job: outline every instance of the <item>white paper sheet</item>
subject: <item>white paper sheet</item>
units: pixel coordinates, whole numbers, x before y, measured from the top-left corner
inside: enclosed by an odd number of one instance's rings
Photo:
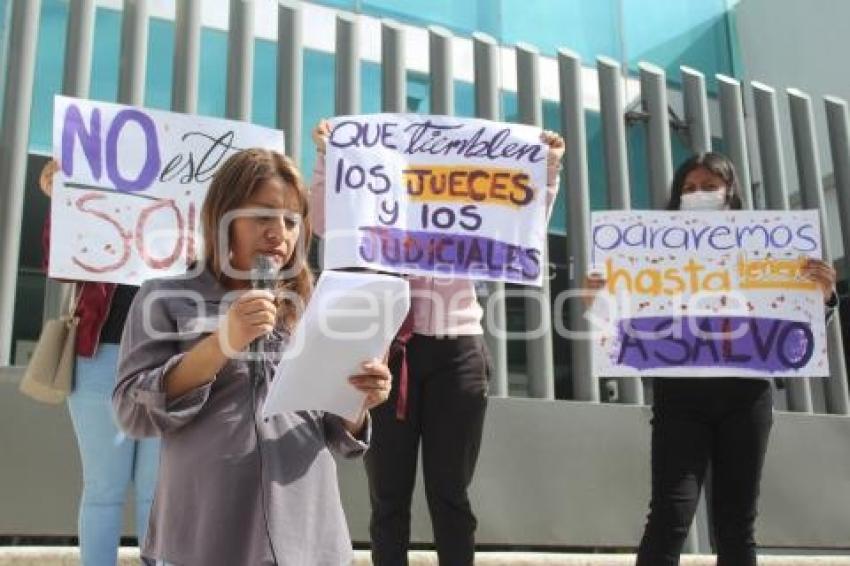
[[[355,419],[363,405],[364,395],[348,383],[348,377],[362,371],[361,363],[369,359],[383,357],[409,311],[410,295],[408,281],[398,277],[374,274],[337,272],[327,270],[322,273],[310,301],[293,334],[292,341],[279,364],[263,409],[265,417],[286,411],[307,410],[318,410],[331,412],[349,420]]]

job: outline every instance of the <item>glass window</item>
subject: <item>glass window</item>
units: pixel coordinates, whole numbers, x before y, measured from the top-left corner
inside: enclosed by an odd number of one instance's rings
[[[712,77],[717,73],[736,76],[732,53],[732,43],[738,39],[732,37],[726,0],[657,0],[649,3],[641,0],[621,0],[623,6],[624,40],[630,69],[635,70],[639,61],[648,61],[666,69],[669,83],[680,84],[679,66],[686,65],[701,71],[708,77]],[[716,91],[715,81],[711,80],[708,85],[709,90]]]
[[[171,96],[173,73],[173,64],[175,44],[175,26],[173,21],[151,18],[148,31],[149,39],[147,56],[145,106],[152,108],[168,110],[171,108]]]

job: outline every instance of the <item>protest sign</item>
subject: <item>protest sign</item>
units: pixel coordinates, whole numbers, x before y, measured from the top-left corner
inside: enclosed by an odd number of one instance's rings
[[[801,277],[800,270],[806,258],[821,258],[821,241],[817,211],[699,212],[613,211],[592,214],[591,261],[594,270],[602,272],[607,281],[590,314],[594,326],[605,329],[593,337],[595,374],[602,376],[827,376],[829,371],[826,349],[823,296],[812,282]]]
[[[138,285],[147,278],[182,273],[199,250],[200,212],[211,178],[219,166],[234,153],[244,148],[261,147],[284,152],[283,132],[246,123],[56,96],[54,109],[53,154],[62,167],[55,176],[51,212],[50,277],[79,280],[89,280]]]
[[[544,246],[546,239],[546,160],[548,148],[539,140],[541,129],[530,126],[442,116],[380,114],[338,117],[331,121],[332,131],[327,144],[326,175],[326,221],[324,268],[365,267],[394,272],[502,281],[538,286],[542,283]]]

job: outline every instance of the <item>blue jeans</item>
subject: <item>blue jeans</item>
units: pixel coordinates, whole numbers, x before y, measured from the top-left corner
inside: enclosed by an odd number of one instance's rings
[[[93,358],[77,357],[74,390],[68,398],[68,405],[78,444],[82,464],[83,488],[79,511],[79,535],[82,566],[103,566],[116,564],[122,528],[123,510],[129,485],[133,483],[135,490],[137,535],[141,544],[144,539],[156,481],[159,456],[159,439],[147,439],[138,441],[125,437],[116,426],[112,410],[111,395],[116,379],[118,344],[102,344]]]

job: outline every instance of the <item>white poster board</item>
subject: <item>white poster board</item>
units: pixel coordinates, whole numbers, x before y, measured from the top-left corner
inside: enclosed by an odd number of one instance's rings
[[[548,148],[540,141],[540,128],[475,119],[407,114],[377,114],[333,118],[326,159],[326,233],[324,239],[324,268],[366,267],[390,272],[490,280],[540,286],[542,282],[544,245],[546,241],[546,160]]]
[[[53,154],[62,167],[55,176],[51,212],[51,236],[49,276],[55,278],[97,281],[137,285],[149,278],[182,273],[200,248],[200,211],[213,174],[224,161],[240,149],[257,146],[284,152],[283,132],[240,122],[57,96],[54,108]]]
[[[606,278],[606,286],[591,308],[591,326],[598,330],[593,337],[594,373],[600,376],[751,376],[792,377],[829,375],[822,294],[811,281],[801,278],[800,269],[806,258],[821,258],[821,239],[817,211],[684,212],[632,211],[594,212],[592,216],[591,266]]]

